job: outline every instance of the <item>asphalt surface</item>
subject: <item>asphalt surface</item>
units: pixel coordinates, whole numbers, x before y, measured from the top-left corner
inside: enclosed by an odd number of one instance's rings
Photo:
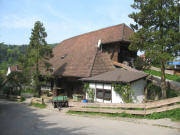
[[[173,129],[165,127],[154,126],[150,125],[133,123],[134,122],[128,122],[116,120],[105,118],[77,116],[70,115],[45,109],[39,109],[18,103],[14,102],[0,100],[0,135],[137,135],[180,135],[180,129]]]

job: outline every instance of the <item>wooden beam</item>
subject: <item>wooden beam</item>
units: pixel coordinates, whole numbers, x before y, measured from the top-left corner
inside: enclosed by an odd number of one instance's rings
[[[131,67],[121,63],[114,61],[113,60],[113,65],[118,66],[127,70],[132,71],[141,72],[137,70],[136,69],[132,68]]]

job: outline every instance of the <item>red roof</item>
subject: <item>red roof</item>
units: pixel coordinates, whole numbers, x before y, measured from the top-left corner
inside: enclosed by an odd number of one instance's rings
[[[108,72],[107,71],[112,69],[113,65],[111,64],[110,57],[108,59],[107,54],[104,54],[101,52],[98,52],[97,46],[99,40],[101,40],[102,44],[110,43],[112,42],[125,41],[129,42],[129,37],[133,34],[133,30],[124,24],[119,24],[121,25],[118,25],[106,28],[76,36],[63,41],[57,46],[53,49],[53,52],[54,56],[50,61],[51,64],[54,69],[54,74],[62,76],[86,77],[88,77],[95,73],[90,73],[93,71],[99,73],[102,68],[104,72]],[[95,68],[92,66],[94,66],[95,58],[98,59],[102,59],[104,60],[100,62],[101,66],[100,68],[100,65],[97,69],[97,63]],[[97,51],[98,53],[97,57],[96,57]],[[96,58],[100,56],[102,58]]]

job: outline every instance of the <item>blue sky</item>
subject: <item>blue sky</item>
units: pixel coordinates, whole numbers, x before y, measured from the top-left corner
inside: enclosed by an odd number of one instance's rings
[[[45,25],[46,31],[48,35],[47,39],[46,39],[48,43],[57,43],[65,39],[81,34],[91,31],[106,27],[123,23],[125,23],[128,25],[134,21],[127,16],[134,11],[130,6],[133,2],[133,0],[0,0],[0,6],[1,4],[0,13],[0,42],[3,42],[7,44],[28,44],[30,35],[35,21],[39,20]]]

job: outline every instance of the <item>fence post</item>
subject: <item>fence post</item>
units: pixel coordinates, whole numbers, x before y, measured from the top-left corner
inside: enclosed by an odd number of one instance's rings
[[[146,103],[144,103],[144,117],[146,114]]]

